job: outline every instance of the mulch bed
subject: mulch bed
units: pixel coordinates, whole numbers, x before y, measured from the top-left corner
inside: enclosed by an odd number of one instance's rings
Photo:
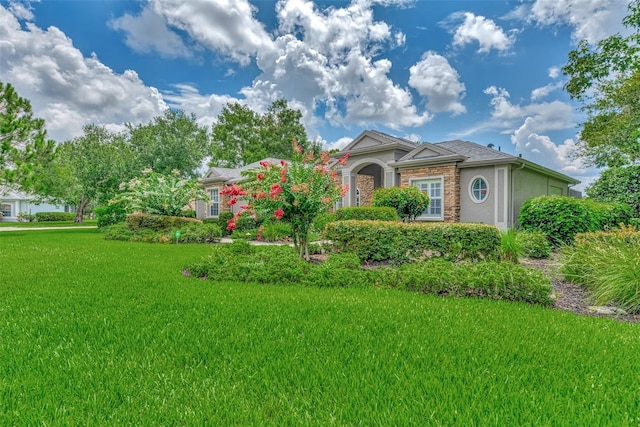
[[[558,272],[559,264],[557,258],[553,257],[550,259],[524,259],[519,262],[526,267],[539,269],[551,280],[552,284],[553,292],[556,297],[555,304],[555,309],[570,311],[580,315],[609,318],[620,321],[627,322],[640,322],[640,316],[637,314],[610,314],[599,312],[591,308],[593,304],[589,299],[588,294],[583,286],[565,281]],[[605,307],[605,310],[609,308],[615,310],[615,307]]]

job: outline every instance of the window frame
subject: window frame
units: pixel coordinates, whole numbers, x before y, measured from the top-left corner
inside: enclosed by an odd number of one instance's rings
[[[476,175],[470,180],[469,187],[469,194],[470,198],[474,203],[479,204],[486,202],[488,200],[490,193],[490,187],[487,178],[481,175]],[[478,180],[483,180],[485,187],[484,199],[480,199],[476,198],[474,185]]]
[[[0,203],[0,218],[5,217],[13,217],[13,204],[11,203]],[[3,209],[5,206],[9,208],[8,209],[9,215],[4,214],[7,212],[5,209]]]
[[[213,218],[218,218],[220,214],[220,188],[216,187],[208,189],[210,201],[207,212],[208,213],[208,217]],[[217,214],[212,213],[216,207]],[[214,199],[214,190],[216,194]]]
[[[439,221],[444,221],[445,204],[444,191],[444,176],[429,176],[427,177],[413,178],[409,181],[411,186],[415,186],[421,189],[421,191],[427,191],[430,200],[429,205],[421,215],[416,218],[420,220]],[[417,185],[423,182],[432,183],[439,183],[440,187],[440,197],[432,197],[431,188],[427,190],[423,190]],[[429,214],[425,214],[431,207],[432,200],[439,200],[440,204],[439,208],[440,212],[439,215]]]

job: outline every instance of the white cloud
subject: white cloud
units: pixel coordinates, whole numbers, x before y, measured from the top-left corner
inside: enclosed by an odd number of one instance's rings
[[[563,85],[561,81],[557,83],[551,83],[541,87],[533,89],[531,93],[531,100],[534,101],[547,97],[551,93],[557,90],[562,88]]]
[[[335,141],[331,142],[325,142],[324,147],[325,150],[330,150],[337,149],[341,150],[347,146],[347,145],[353,141],[353,137],[342,137]]]
[[[8,8],[15,17],[21,20],[33,21],[34,17],[30,3],[30,2],[26,1],[22,2],[9,0]]]
[[[466,112],[465,106],[460,103],[465,94],[465,85],[459,81],[459,76],[457,72],[449,63],[446,58],[432,51],[428,51],[422,57],[421,61],[411,67],[410,72],[409,85],[417,90],[420,95],[427,98],[427,108],[433,112],[452,112],[454,115]]]
[[[177,58],[181,57],[188,58],[192,56],[190,51],[179,36],[167,27],[165,19],[149,7],[145,7],[138,16],[127,14],[115,19],[109,20],[108,25],[115,30],[119,30],[125,33],[125,43],[132,49],[137,52],[148,53],[156,52],[162,56],[169,58]]]
[[[452,14],[447,20],[451,22],[464,17],[463,21],[455,30],[453,38],[453,45],[461,47],[474,42],[478,42],[479,46],[478,53],[487,53],[494,49],[501,52],[509,51],[514,41],[513,35],[507,35],[501,27],[497,25],[494,21],[483,16],[478,16],[470,12]]]
[[[121,125],[125,122],[141,123],[161,114],[167,107],[161,95],[155,88],[146,86],[134,71],[128,70],[119,75],[102,63],[96,56],[84,57],[65,34],[55,27],[43,30],[28,22],[23,29],[14,14],[0,5],[0,80],[12,83],[21,96],[30,100],[36,115],[44,119],[51,137],[60,141],[80,135],[85,124],[94,123],[102,125]]]
[[[560,76],[561,72],[561,71],[560,67],[555,66],[548,68],[548,76],[551,78],[555,79]]]
[[[215,94],[207,95],[201,95],[196,87],[188,84],[177,84],[173,86],[178,92],[163,92],[164,98],[172,107],[179,108],[190,114],[194,114],[197,118],[197,123],[206,126],[210,126],[215,123],[224,106],[230,103],[242,102],[241,100],[227,95],[219,95]]]
[[[567,129],[574,127],[574,114],[573,107],[566,103],[559,101],[537,103],[533,102],[528,104],[520,105],[511,103],[509,92],[505,89],[492,86],[483,91],[487,94],[492,96],[490,103],[493,108],[491,118],[487,124],[490,127],[497,129],[501,128],[507,131],[512,131],[519,120],[530,116],[535,118],[540,127],[543,131]]]
[[[394,32],[386,23],[375,21],[371,7],[372,1],[355,1],[343,8],[331,7],[320,10],[313,2],[306,0],[280,0],[276,7],[280,34],[274,41],[274,48],[262,50],[258,53],[257,64],[263,73],[254,80],[252,87],[245,88],[240,92],[247,97],[247,103],[254,108],[265,105],[275,97],[284,97],[303,106],[310,116],[319,108],[324,111],[324,118],[335,124],[365,124],[376,123],[390,127],[415,126],[425,123],[431,116],[427,113],[420,114],[413,104],[411,93],[393,82],[388,75],[392,65],[388,59],[372,60],[383,48],[395,48],[406,39],[402,33]]]
[[[271,36],[265,30],[263,24],[254,17],[255,8],[246,0],[209,0],[193,1],[173,0],[150,0],[150,5],[157,14],[164,17],[169,25],[185,31],[195,40],[207,48],[230,58],[244,65],[248,64],[257,53],[263,50],[273,49]]]
[[[536,0],[533,4],[523,6],[525,19],[543,26],[570,25],[573,29],[572,37],[576,40],[586,39],[589,43],[595,43],[605,37],[618,32],[627,33],[622,24],[622,20],[627,13],[628,0]]]

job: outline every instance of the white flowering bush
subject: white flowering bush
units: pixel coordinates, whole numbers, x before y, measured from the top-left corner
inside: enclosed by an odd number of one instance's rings
[[[180,172],[175,169],[171,175],[165,175],[154,172],[150,169],[145,169],[142,176],[120,184],[121,193],[112,200],[109,204],[121,203],[128,212],[135,212],[171,216],[181,216],[185,208],[196,200],[208,200],[208,195],[200,186],[196,179],[185,179],[180,177]]]

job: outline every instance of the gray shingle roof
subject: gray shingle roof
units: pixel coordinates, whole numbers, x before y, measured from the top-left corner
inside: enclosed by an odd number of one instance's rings
[[[433,144],[458,154],[468,157],[463,163],[479,162],[503,160],[516,160],[515,156],[472,142],[459,140],[454,140],[435,143]]]

